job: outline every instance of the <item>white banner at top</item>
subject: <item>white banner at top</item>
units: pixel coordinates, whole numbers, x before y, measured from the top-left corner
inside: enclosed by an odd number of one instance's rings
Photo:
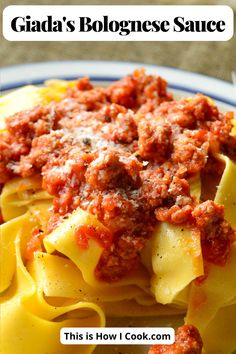
[[[72,6],[68,5],[58,6],[30,6],[9,6],[4,9],[3,14],[3,34],[6,39],[10,41],[226,41],[232,38],[234,31],[234,16],[233,11],[229,6],[213,5],[195,6],[194,5],[184,6],[180,5],[176,6],[138,5],[132,6],[120,5],[107,6],[103,5],[95,6]]]

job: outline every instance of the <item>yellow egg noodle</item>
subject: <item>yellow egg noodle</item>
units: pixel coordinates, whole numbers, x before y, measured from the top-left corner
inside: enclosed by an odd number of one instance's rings
[[[181,314],[186,314],[185,322],[196,326],[202,335],[205,352],[209,354],[230,354],[236,347],[236,242],[232,247],[229,260],[224,267],[211,265],[207,279],[201,284],[197,284],[192,280],[204,274],[200,235],[186,228],[165,223],[159,224],[142,252],[143,265],[137,270],[117,282],[111,284],[98,281],[93,274],[103,249],[100,244],[91,238],[87,250],[80,249],[76,244],[74,232],[77,225],[94,225],[106,229],[94,216],[80,209],[76,210],[44,239],[45,252],[35,252],[33,261],[27,261],[25,255],[27,243],[31,237],[32,230],[36,227],[45,230],[50,214],[52,198],[47,192],[41,189],[41,177],[37,176],[32,178],[15,178],[5,184],[0,197],[1,210],[5,223],[0,226],[0,241],[1,343],[0,351],[4,354],[32,354],[32,347],[34,354],[48,353],[53,354],[85,354],[93,352],[95,346],[64,346],[60,344],[59,335],[61,327],[104,327],[106,316],[167,316]],[[68,84],[62,81],[53,81],[43,88],[28,86],[4,97],[0,103],[0,113],[3,118],[13,113],[11,103],[13,99],[21,100],[21,109],[28,108],[36,103],[41,103],[60,98]],[[225,206],[225,218],[236,229],[236,189],[235,185],[236,165],[227,157],[221,155],[216,157],[226,164],[214,201]],[[190,181],[192,195],[199,199],[201,194],[200,176]],[[2,119],[0,129],[6,128]],[[28,96],[28,100],[20,98]]]

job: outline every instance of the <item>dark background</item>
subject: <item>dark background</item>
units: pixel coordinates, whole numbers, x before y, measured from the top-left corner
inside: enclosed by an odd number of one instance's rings
[[[55,60],[111,60],[141,62],[149,64],[153,64],[176,67],[220,78],[226,80],[231,80],[231,72],[236,70],[236,34],[232,40],[225,42],[9,42],[2,38],[0,62],[2,67],[22,63]],[[135,5],[166,5],[170,4],[175,5],[205,4],[220,5],[228,5],[232,7],[236,14],[236,0],[204,0],[184,0],[180,1],[176,0],[152,0],[147,1],[137,0],[116,1],[96,0],[85,1],[75,0],[14,0],[2,0],[2,6],[3,8],[9,5],[58,5],[66,4],[70,5],[90,5],[94,4],[113,5],[118,4]]]

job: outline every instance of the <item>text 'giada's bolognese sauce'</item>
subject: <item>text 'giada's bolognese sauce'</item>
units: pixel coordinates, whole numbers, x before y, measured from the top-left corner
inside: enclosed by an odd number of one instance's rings
[[[144,70],[137,70],[133,74],[113,83],[108,87],[94,87],[87,78],[80,79],[74,88],[69,88],[61,101],[19,112],[6,119],[7,131],[1,132],[0,143],[0,181],[2,185],[14,176],[29,177],[40,173],[42,177],[42,187],[53,196],[53,214],[50,220],[45,234],[49,233],[75,209],[79,207],[96,216],[107,228],[109,232],[88,226],[78,227],[75,233],[78,247],[86,249],[90,237],[96,239],[105,248],[96,269],[96,278],[109,282],[116,281],[138,266],[140,259],[140,253],[158,221],[164,221],[190,227],[201,234],[203,256],[205,261],[219,265],[225,265],[231,244],[235,238],[235,232],[224,218],[224,207],[215,203],[206,193],[199,202],[190,193],[189,178],[200,175],[202,179],[212,176],[221,178],[224,167],[214,156],[221,151],[236,161],[236,138],[231,136],[233,112],[221,113],[208,97],[199,94],[190,98],[175,100],[167,90],[167,84],[162,78],[145,74]],[[32,244],[37,248],[43,237],[34,233]]]

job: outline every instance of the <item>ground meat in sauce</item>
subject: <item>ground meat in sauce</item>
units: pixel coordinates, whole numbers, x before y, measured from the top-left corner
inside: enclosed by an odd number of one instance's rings
[[[221,113],[207,97],[199,94],[191,98],[174,101],[167,91],[166,82],[159,77],[148,75],[142,70],[137,70],[133,74],[105,88],[93,87],[87,78],[79,80],[75,88],[70,88],[60,102],[52,102],[47,107],[37,106],[29,110],[18,113],[6,119],[7,131],[0,134],[0,184],[4,183],[14,176],[28,177],[37,174],[42,174],[42,185],[53,197],[53,215],[49,221],[46,233],[50,232],[67,217],[75,209],[79,207],[95,215],[109,230],[112,236],[111,246],[105,249],[96,268],[96,277],[109,282],[118,280],[139,265],[141,251],[152,232],[157,220],[180,224],[199,229],[202,237],[203,254],[206,261],[220,265],[225,264],[235,233],[224,219],[224,208],[210,201],[200,204],[191,196],[188,179],[199,173],[209,175],[214,172],[214,154],[218,152],[228,153],[231,158],[235,159],[236,138],[229,136],[232,126],[233,113]],[[77,230],[77,240],[86,240],[84,233],[80,235]]]
[[[151,347],[148,353],[149,354],[201,354],[203,345],[201,337],[198,331],[194,326],[190,325],[183,325],[177,329],[175,339],[175,343],[171,345],[155,345]]]
[[[110,98],[111,102],[121,105],[127,108],[130,108],[135,111],[142,110],[145,106],[145,110],[147,110],[147,107],[151,107],[156,108],[161,102],[168,101],[172,99],[172,95],[167,92],[167,82],[158,76],[146,75],[144,71],[141,69],[134,71],[133,75],[127,76],[111,85],[106,89],[106,91]]]
[[[230,245],[236,238],[236,231],[233,230],[228,222],[224,218],[224,206],[217,204],[210,200],[208,200],[196,206],[192,214],[195,220],[197,228],[201,231],[201,241],[203,256],[205,260],[211,263],[218,265],[223,265],[226,263],[230,249]]]

